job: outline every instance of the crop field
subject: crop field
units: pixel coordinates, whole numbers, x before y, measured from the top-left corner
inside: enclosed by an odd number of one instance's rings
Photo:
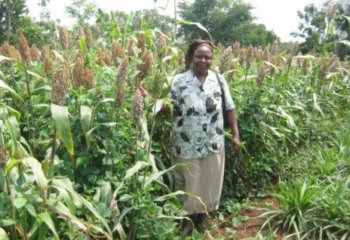
[[[20,35],[16,44],[11,45],[6,42],[0,47],[0,239],[181,239],[178,233],[186,213],[182,210],[178,196],[186,193],[174,190],[172,171],[181,165],[171,166],[169,148],[172,115],[159,112],[161,102],[172,103],[166,98],[173,76],[183,70],[186,43],[145,24],[135,31],[129,21],[122,27],[107,15],[99,27],[82,28],[71,31],[61,27],[55,30],[56,39],[39,49],[34,45],[29,45],[25,35]],[[350,112],[350,64],[332,55],[300,54],[297,43],[283,48],[276,42],[265,48],[241,46],[238,42],[226,47],[219,43],[215,47],[215,57],[212,68],[225,76],[237,108],[237,114],[242,144],[240,154],[233,154],[227,147],[224,186],[219,211],[211,216],[211,228],[203,233],[195,231],[189,239],[243,239],[241,233],[250,230],[241,226],[253,219],[261,221],[247,238],[254,239],[350,239]],[[144,99],[138,89],[142,84],[150,95]],[[244,214],[255,209],[260,211],[255,217]]]

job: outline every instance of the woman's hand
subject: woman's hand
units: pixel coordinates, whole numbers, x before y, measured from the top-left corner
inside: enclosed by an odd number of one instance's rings
[[[232,138],[231,141],[231,148],[234,153],[238,153],[240,150],[240,139],[238,127],[236,118],[236,114],[234,109],[232,109],[227,111],[228,116],[228,120],[231,131]]]
[[[240,139],[238,135],[234,136],[233,136],[231,140],[231,148],[234,153],[239,153],[240,149]]]
[[[143,85],[140,85],[139,89],[143,98],[147,97],[149,95],[147,90],[145,89]]]

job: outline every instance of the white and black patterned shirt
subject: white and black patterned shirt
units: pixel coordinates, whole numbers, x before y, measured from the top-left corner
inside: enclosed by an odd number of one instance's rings
[[[173,102],[174,106],[174,116],[172,128],[173,135],[172,137],[171,152],[176,158],[189,159],[202,158],[220,152],[224,146],[224,140],[223,119],[222,112],[221,89],[215,72],[209,70],[207,77],[203,85],[197,78],[191,69],[186,72],[176,75],[172,83],[171,91],[168,96]],[[219,79],[222,83],[226,105],[226,110],[234,109],[235,107],[227,84],[223,76],[219,74]]]

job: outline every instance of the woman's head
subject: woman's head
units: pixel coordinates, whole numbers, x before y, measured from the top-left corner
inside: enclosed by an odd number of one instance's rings
[[[206,71],[210,68],[212,59],[213,57],[213,46],[211,42],[207,40],[197,39],[196,39],[192,41],[187,50],[185,58],[185,65],[186,70],[190,69],[192,67],[195,71],[197,70],[202,71]]]

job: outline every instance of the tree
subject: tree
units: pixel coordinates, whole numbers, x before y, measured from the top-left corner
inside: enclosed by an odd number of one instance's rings
[[[350,55],[350,50],[344,42],[349,41],[350,37],[349,17],[350,15],[350,4],[345,1],[341,1],[333,2],[331,1],[324,4],[322,8],[318,9],[315,5],[311,4],[304,7],[304,12],[298,11],[298,15],[302,22],[299,24],[298,31],[291,34],[296,37],[300,37],[305,39],[303,43],[300,46],[300,50],[305,53],[315,50],[320,53],[332,52],[337,54],[342,59]]]
[[[66,7],[66,9],[70,17],[75,18],[77,19],[77,23],[82,26],[87,25],[89,25],[89,21],[94,17],[96,13],[97,7],[95,3],[89,2],[86,0],[74,0],[72,4],[71,5]]]
[[[11,35],[16,29],[19,21],[22,16],[28,13],[28,10],[25,4],[25,0],[4,0],[0,1],[0,43],[6,41],[10,42],[10,39]]]
[[[191,4],[184,2],[179,2],[179,13],[182,19],[193,22],[198,22],[204,26],[209,32],[213,38],[214,42],[228,45],[234,42],[238,41],[245,45],[252,44],[266,46],[267,43],[271,43],[278,38],[273,32],[269,31],[262,25],[257,25],[253,23],[254,19],[251,12],[252,8],[251,5],[242,2],[238,0],[196,0]],[[180,34],[185,36],[186,39],[197,38],[208,38],[208,35],[204,32],[192,25],[183,25],[180,29]],[[260,35],[260,40],[256,37]]]

